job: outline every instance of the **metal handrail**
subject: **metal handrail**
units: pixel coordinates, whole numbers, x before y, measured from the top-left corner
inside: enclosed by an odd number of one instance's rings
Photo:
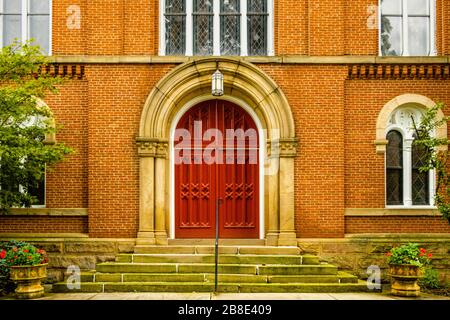
[[[222,203],[222,199],[220,198],[216,200],[216,221],[215,225],[216,229],[215,242],[215,287],[214,292],[217,293],[218,287],[218,265],[219,245],[219,207]]]

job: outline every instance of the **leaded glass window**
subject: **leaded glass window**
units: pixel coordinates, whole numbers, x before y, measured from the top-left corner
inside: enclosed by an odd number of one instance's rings
[[[216,55],[252,55],[260,56],[273,55],[273,0],[160,0],[162,5],[162,16],[161,22],[160,55]]]
[[[193,47],[194,51],[194,55],[213,55],[213,6],[211,0],[194,0],[193,15],[193,36],[194,42]]]
[[[267,8],[267,1],[261,0],[248,0],[247,4],[248,12],[247,14],[248,18],[248,33],[249,55],[253,56],[266,54],[267,50],[267,15],[268,17]]]
[[[424,172],[419,169],[425,165],[425,150],[423,146],[418,146],[413,143],[412,146],[412,199],[413,205],[429,205],[429,171]]]
[[[435,177],[434,171],[424,171],[420,169],[425,165],[426,157],[425,149],[421,146],[414,143],[416,136],[413,123],[418,124],[423,116],[423,111],[410,105],[405,105],[394,110],[390,115],[388,125],[386,138],[388,142],[386,149],[386,205],[410,207],[419,206],[431,206],[434,193]]]
[[[435,34],[435,0],[381,0],[381,25],[380,42],[381,54],[384,56],[422,56],[435,55],[434,32]]]
[[[0,35],[0,41],[2,46],[10,45],[14,40],[23,41],[34,39],[34,44],[41,46],[44,53],[49,54],[50,50],[51,18],[50,20],[51,0],[0,0],[0,22],[2,31]]]
[[[225,0],[221,2],[221,12],[220,14],[221,30],[220,34],[221,38],[220,40],[221,52],[222,55],[240,55],[240,21],[241,17],[240,10],[240,0]]]
[[[166,54],[171,55],[183,55],[185,51],[185,41],[186,19],[186,12],[185,0],[165,0],[165,37],[166,41],[165,45],[166,49]]]
[[[386,150],[386,187],[387,205],[403,205],[403,138],[400,132],[393,130],[388,133],[387,136],[388,144]]]

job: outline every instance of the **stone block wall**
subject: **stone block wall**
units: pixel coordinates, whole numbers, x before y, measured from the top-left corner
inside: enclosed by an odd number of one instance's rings
[[[367,279],[369,275],[367,272],[367,268],[372,265],[379,266],[381,270],[382,283],[387,283],[390,281],[387,272],[386,258],[385,253],[395,246],[399,246],[410,242],[417,243],[422,247],[433,254],[432,263],[432,267],[438,271],[442,283],[450,283],[450,235],[445,235],[431,236],[427,235],[409,234],[401,234],[397,235],[368,235],[348,236],[342,239],[298,239],[298,245],[303,253],[308,253],[318,255],[321,260],[337,265],[340,270],[346,271],[358,276],[361,279]]]
[[[49,264],[47,270],[48,275],[46,283],[55,283],[63,280],[69,266],[78,266],[82,272],[85,271],[95,270],[96,264],[103,262],[114,261],[117,254],[122,253],[130,253],[134,251],[135,239],[103,239],[81,238],[27,238],[19,240],[28,242],[47,251],[49,259]],[[1,238],[0,242],[8,241],[10,239]]]

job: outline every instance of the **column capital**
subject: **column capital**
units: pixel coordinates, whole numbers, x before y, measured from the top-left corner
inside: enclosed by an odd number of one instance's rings
[[[139,137],[135,140],[138,146],[138,153],[140,157],[145,157],[162,158],[167,159],[168,155],[168,142],[166,139],[154,138],[145,138]]]
[[[284,139],[279,139],[267,140],[267,156],[272,158],[277,157],[296,157],[297,153],[298,139],[296,138],[282,138]]]
[[[298,139],[296,138],[285,138],[279,140],[280,156],[281,157],[296,157],[297,153]]]

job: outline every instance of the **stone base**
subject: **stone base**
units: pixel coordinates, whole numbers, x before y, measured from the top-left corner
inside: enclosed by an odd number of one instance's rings
[[[168,245],[168,237],[166,233],[167,232],[156,232],[155,235],[155,239],[156,245]]]
[[[138,245],[152,245],[156,244],[155,234],[154,232],[150,232],[140,231],[142,232],[138,232],[136,243]]]
[[[297,246],[297,242],[296,233],[294,232],[280,232],[278,239],[278,246]]]
[[[269,246],[278,246],[278,238],[279,234],[277,233],[272,232],[268,232],[266,236],[266,245]]]

